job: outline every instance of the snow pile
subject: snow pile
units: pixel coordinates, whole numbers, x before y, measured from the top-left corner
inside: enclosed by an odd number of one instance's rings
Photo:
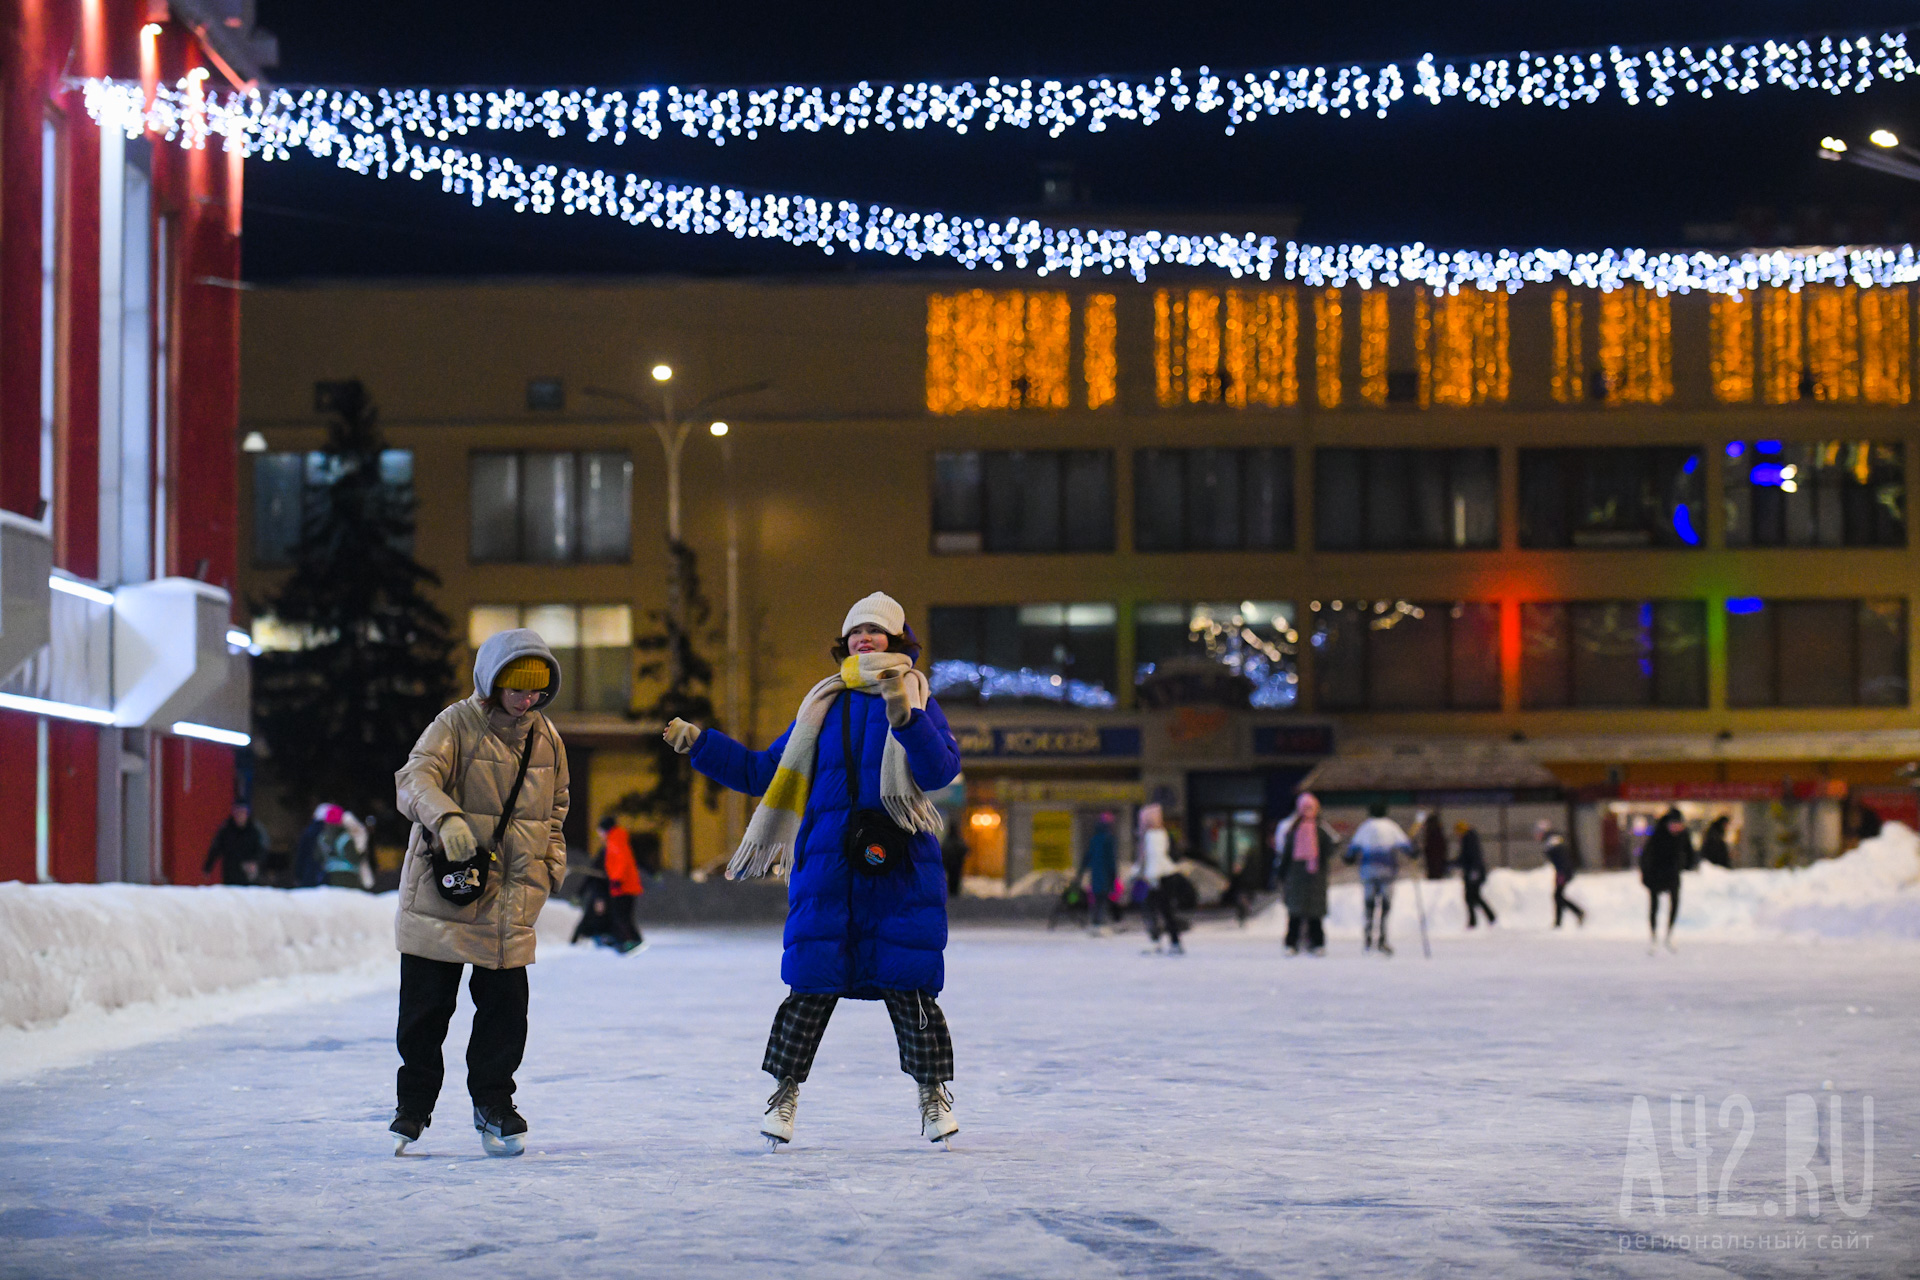
[[[1733,940],[1794,935],[1920,939],[1920,837],[1902,824],[1888,823],[1881,834],[1840,857],[1800,869],[1724,869],[1708,863],[1684,875],[1676,936]],[[1644,938],[1648,930],[1648,895],[1636,871],[1580,874],[1566,894],[1588,912],[1584,931],[1597,936]],[[1542,931],[1553,927],[1553,871],[1545,866],[1525,871],[1493,869],[1482,893],[1504,931]],[[1465,902],[1458,880],[1418,882],[1404,874],[1394,888],[1391,935],[1402,948],[1417,941],[1417,895],[1424,904],[1430,932],[1437,937],[1465,932]],[[1364,921],[1359,883],[1345,882],[1329,889],[1328,932],[1359,936]],[[1285,933],[1284,905],[1277,903],[1249,924],[1251,929],[1276,936]]]
[[[36,1028],[84,1011],[112,1011],[156,1001],[175,1001],[303,975],[336,974],[373,965],[392,967],[395,895],[331,888],[288,891],[250,888],[107,885],[32,885],[0,882],[0,1028]],[[562,946],[579,914],[566,904],[552,904],[540,921],[540,941]]]

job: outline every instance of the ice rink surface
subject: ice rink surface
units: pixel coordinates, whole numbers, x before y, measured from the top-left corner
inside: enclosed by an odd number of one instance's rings
[[[767,931],[655,931],[651,949],[633,956],[546,947],[533,971],[532,1037],[517,1099],[533,1130],[521,1159],[483,1157],[463,1092],[467,997],[449,1039],[449,1087],[417,1157],[394,1159],[387,1136],[394,1058],[392,990],[259,1014],[0,1087],[8,1154],[0,1179],[0,1277],[769,1277],[1128,1277],[1217,1280],[1288,1276],[1898,1276],[1920,1266],[1920,944],[1697,941],[1651,958],[1641,943],[1564,933],[1490,933],[1437,940],[1432,961],[1397,912],[1399,954],[1386,960],[1338,938],[1325,958],[1286,958],[1274,939],[1225,927],[1199,930],[1184,958],[1143,955],[1141,935],[960,930],[947,955],[961,1133],[947,1152],[919,1139],[915,1097],[878,1004],[842,1003],[802,1098],[794,1146],[769,1155],[756,1129],[771,1083],[757,1068],[779,986],[777,936]],[[1788,1217],[1786,1169],[1797,1161],[1817,1180],[1819,1218],[1808,1217],[1805,1182]],[[1841,1103],[1840,1169],[1851,1218],[1833,1201],[1833,1101]],[[1862,1107],[1873,1101],[1871,1193],[1863,1187]],[[1649,1166],[1660,1169],[1665,1215],[1654,1214]]]

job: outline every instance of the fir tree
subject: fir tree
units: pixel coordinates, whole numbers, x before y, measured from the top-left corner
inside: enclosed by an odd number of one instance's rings
[[[376,408],[362,383],[355,381],[337,387],[320,483],[308,482],[293,572],[277,595],[257,607],[307,640],[302,648],[262,654],[253,667],[255,714],[272,773],[295,812],[305,812],[318,802],[336,802],[361,815],[392,815],[395,775],[420,733],[451,698],[449,658],[453,645],[448,619],[422,594],[422,586],[439,586],[439,577],[412,559],[415,501],[411,480],[392,484],[381,476],[382,437]]]
[[[632,716],[663,725],[677,717],[702,726],[713,723],[712,664],[696,649],[696,638],[710,631],[711,607],[700,589],[696,553],[685,542],[669,541],[669,607],[649,612],[654,629],[635,638],[643,657],[636,670],[640,680],[661,682],[659,695],[650,703],[634,709]],[[652,764],[653,782],[647,790],[627,793],[614,806],[622,814],[653,819],[664,828],[678,828],[681,858],[690,862],[693,775],[690,763],[657,734],[643,734],[641,748]],[[706,798],[712,808],[717,789],[709,785]]]

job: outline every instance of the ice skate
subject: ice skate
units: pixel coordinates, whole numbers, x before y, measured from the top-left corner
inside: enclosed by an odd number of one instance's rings
[[[410,1144],[419,1140],[424,1129],[430,1126],[430,1115],[412,1111],[404,1107],[398,1107],[388,1129],[394,1140],[394,1155],[399,1156],[405,1155]]]
[[[923,1084],[919,1086],[920,1108],[922,1120],[921,1133],[931,1141],[950,1146],[949,1139],[960,1128],[953,1114],[951,1092],[942,1084]]]
[[[1288,945],[1285,949],[1286,954],[1290,956],[1296,956],[1300,954],[1300,948],[1296,945]]]
[[[1179,941],[1170,943],[1167,954],[1176,956],[1185,954],[1183,946]]]
[[[782,1078],[773,1094],[768,1100],[760,1132],[766,1138],[769,1151],[792,1141],[797,1110],[799,1083],[791,1078]]]
[[[1667,951],[1672,952],[1677,952],[1677,948],[1674,943],[1670,933],[1664,940],[1664,945]]]
[[[480,1133],[483,1149],[488,1156],[509,1157],[522,1154],[528,1125],[510,1103],[486,1107],[474,1106],[474,1127]]]
[[[1378,943],[1376,948],[1381,955],[1390,957],[1394,951],[1383,937]]]

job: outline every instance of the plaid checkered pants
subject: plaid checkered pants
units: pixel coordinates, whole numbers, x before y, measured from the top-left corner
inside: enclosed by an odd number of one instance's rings
[[[882,995],[897,1036],[901,1070],[923,1085],[943,1083],[953,1079],[953,1051],[948,1024],[933,995],[916,991],[888,991]],[[775,1014],[763,1062],[763,1070],[777,1079],[790,1078],[802,1083],[807,1079],[826,1027],[838,1002],[838,996],[792,992]]]

